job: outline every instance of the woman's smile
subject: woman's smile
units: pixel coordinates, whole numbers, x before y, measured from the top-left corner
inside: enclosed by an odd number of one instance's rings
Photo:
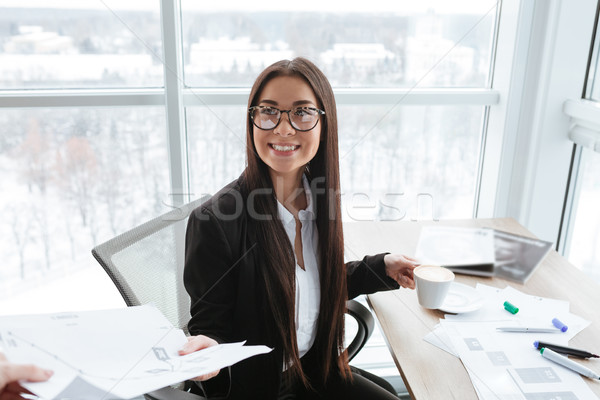
[[[300,145],[290,144],[281,144],[269,143],[269,145],[275,154],[284,156],[291,155],[295,152],[301,147]]]

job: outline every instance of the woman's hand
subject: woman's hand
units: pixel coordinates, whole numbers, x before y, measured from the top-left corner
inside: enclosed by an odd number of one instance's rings
[[[179,352],[179,355],[184,355],[192,353],[199,350],[213,346],[218,345],[218,342],[211,338],[203,335],[199,335],[195,336],[191,336],[187,338],[188,341]],[[219,370],[194,378],[191,380],[201,381],[205,381],[214,377],[219,374],[220,370]]]
[[[52,371],[46,370],[33,365],[15,364],[8,362],[3,354],[0,352],[0,399],[22,399],[26,398],[20,395],[25,394],[31,395],[31,392],[30,392],[19,385],[18,380],[26,380],[32,382],[39,382],[48,380],[53,375]]]
[[[386,274],[397,282],[402,287],[413,289],[415,288],[413,269],[420,264],[417,260],[407,256],[398,254],[388,254],[384,256],[384,261],[386,268]]]

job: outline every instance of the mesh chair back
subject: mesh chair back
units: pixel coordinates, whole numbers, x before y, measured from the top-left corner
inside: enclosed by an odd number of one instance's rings
[[[206,199],[202,198],[189,203],[141,225],[106,242],[95,247],[91,252],[113,281],[128,306],[140,305],[150,303],[154,304],[175,327],[182,329],[187,334],[187,324],[190,318],[190,299],[183,285],[183,276],[185,233],[189,214]]]

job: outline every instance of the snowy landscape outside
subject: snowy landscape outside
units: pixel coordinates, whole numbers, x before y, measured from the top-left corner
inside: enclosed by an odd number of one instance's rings
[[[44,108],[4,109],[0,112],[0,140],[0,209],[5,221],[0,226],[0,315],[111,307],[124,303],[90,252],[93,247],[171,209],[166,113],[163,107],[141,106],[134,107]],[[431,6],[403,12],[374,7],[371,13],[283,10],[199,10],[196,2],[182,1],[182,25],[185,86],[191,88],[249,88],[257,74],[273,61],[298,56],[308,57],[321,67],[335,88],[482,88],[488,86],[495,13],[481,5],[453,10],[435,11],[442,2],[430,1]],[[343,216],[345,221],[472,218],[474,209],[485,106],[445,105],[405,105],[399,104],[338,105]],[[107,0],[109,7],[82,1],[72,10],[66,1],[58,1],[55,8],[31,8],[14,5],[0,6],[0,90],[103,88],[127,89],[164,87],[159,2],[132,2],[132,9]],[[240,175],[245,165],[245,105],[229,106],[196,106],[185,109],[191,198],[213,193]],[[600,162],[591,160],[577,214],[581,219],[573,237],[572,262],[598,276],[600,237],[598,228],[600,192]]]

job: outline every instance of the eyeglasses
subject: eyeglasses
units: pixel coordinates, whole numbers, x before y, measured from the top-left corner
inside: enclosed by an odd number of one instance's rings
[[[318,123],[320,115],[324,115],[326,111],[311,107],[299,107],[289,110],[281,110],[277,108],[269,106],[253,106],[248,110],[254,125],[258,128],[264,130],[271,130],[278,126],[281,121],[281,117],[283,113],[287,113],[292,127],[298,131],[308,131],[314,128]]]

